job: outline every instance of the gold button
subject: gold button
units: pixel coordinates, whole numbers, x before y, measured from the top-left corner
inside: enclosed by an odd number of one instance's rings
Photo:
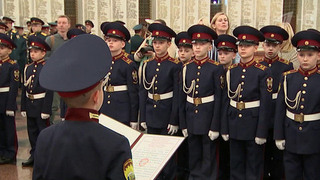
[[[158,77],[157,73],[155,76],[156,77]]]
[[[34,72],[36,72],[35,68],[33,71]]]
[[[31,85],[31,89],[33,86],[34,85]]]
[[[300,109],[304,109],[304,105],[302,105],[301,104]]]
[[[242,87],[240,90],[241,91],[243,91]]]
[[[242,118],[242,114],[239,114],[238,117],[241,118]]]
[[[159,68],[157,68],[156,71],[159,71]]]
[[[246,69],[244,69],[241,71],[246,72]]]
[[[34,91],[30,90],[30,94],[31,93]]]
[[[200,80],[201,79],[197,78],[196,81],[199,82]]]
[[[199,85],[196,85],[196,88],[199,88]]]
[[[198,94],[198,91],[195,91],[195,94]]]
[[[152,106],[155,108],[158,106],[156,105]]]
[[[35,69],[37,66],[38,65],[35,65]]]
[[[32,77],[35,77],[35,75],[32,75]]]
[[[158,83],[158,81],[155,81],[155,83]]]
[[[112,102],[108,101],[106,102],[109,104]]]
[[[244,82],[241,82],[241,85],[244,85]]]
[[[114,64],[114,61],[112,61],[112,64]]]
[[[307,84],[305,83],[304,82],[303,87],[307,87]]]
[[[108,99],[109,98],[112,96],[108,95]]]
[[[303,89],[302,94],[306,94],[306,91],[304,90]]]
[[[269,68],[270,67],[273,65],[269,64]]]
[[[241,78],[244,79],[245,77],[246,76],[242,75]]]
[[[201,66],[198,66],[198,69],[201,69]]]
[[[303,98],[301,98],[301,101],[304,102],[306,100]]]
[[[198,110],[195,110],[195,113],[198,113]]]
[[[299,130],[301,131],[303,129],[300,125]]]
[[[308,77],[304,77],[304,80],[308,80]]]
[[[198,77],[200,74],[200,72],[197,72]]]
[[[239,95],[239,98],[242,98],[242,95]]]
[[[156,90],[159,88],[155,87],[155,91]]]
[[[157,63],[158,66],[160,66],[160,63]]]

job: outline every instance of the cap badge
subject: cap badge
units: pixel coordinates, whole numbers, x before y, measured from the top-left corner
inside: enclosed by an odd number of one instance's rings
[[[246,35],[244,35],[243,34],[242,39],[246,39]]]
[[[115,34],[116,34],[116,31],[113,30],[112,33]]]
[[[305,41],[305,45],[309,45],[309,41]]]
[[[197,36],[199,39],[201,35],[199,34],[197,34]]]
[[[271,37],[274,37],[276,35],[272,34],[271,33]]]
[[[159,32],[157,30],[155,34],[158,35],[159,35]]]
[[[184,40],[181,42],[186,43],[186,40]]]
[[[222,44],[224,47],[226,43],[224,42],[222,42]]]
[[[35,44],[33,41],[31,45],[34,46]]]

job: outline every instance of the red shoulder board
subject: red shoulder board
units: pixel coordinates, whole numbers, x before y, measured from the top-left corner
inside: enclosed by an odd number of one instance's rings
[[[133,61],[127,57],[125,56],[123,56],[122,60],[126,62],[127,64],[131,64]]]
[[[15,61],[11,59],[8,61],[10,64],[16,64],[16,61]]]
[[[255,61],[258,63],[260,63],[264,61],[262,57],[261,59],[256,59]]]
[[[238,63],[234,64],[232,64],[232,65],[228,67],[228,71],[229,70],[238,66]]]
[[[185,66],[186,66],[194,61],[193,59],[189,61],[186,63],[182,65]]]
[[[176,64],[177,64],[181,62],[176,58],[169,57],[169,59],[168,60]]]
[[[153,56],[152,58],[148,59],[142,62],[145,63],[149,62],[155,59]]]
[[[267,67],[259,63],[256,63],[254,66],[264,71]]]
[[[294,70],[296,69],[288,71],[287,71],[283,73],[283,76],[285,76],[292,73],[298,72],[298,70]]]
[[[280,58],[278,61],[288,65],[291,63],[289,62],[291,61],[287,60]]]
[[[219,64],[219,62],[217,62],[211,59],[209,59],[208,62],[210,63],[218,66]]]

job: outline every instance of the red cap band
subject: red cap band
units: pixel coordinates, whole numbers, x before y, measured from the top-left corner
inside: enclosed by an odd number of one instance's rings
[[[31,46],[35,46],[39,47],[44,50],[46,50],[45,46],[43,44],[36,42],[31,42],[30,44]]]
[[[279,34],[273,33],[268,33],[270,32],[264,34],[264,35],[267,40],[267,38],[270,39],[274,39],[282,42],[283,40],[283,36]]]
[[[3,39],[0,39],[0,43],[4,44],[8,46],[9,46],[10,49],[14,48],[13,47],[13,45],[9,42]]]
[[[111,29],[109,30],[108,30],[106,35],[108,35],[106,36],[113,34],[111,35],[116,35],[122,37],[124,39],[125,39],[125,35],[120,31],[115,29]]]
[[[320,43],[318,41],[312,40],[301,40],[297,43],[297,47],[302,46],[313,46],[320,47]]]
[[[192,36],[192,40],[203,39],[205,39],[212,40],[212,36],[210,34],[204,33],[193,33]]]
[[[238,36],[238,40],[250,40],[254,41],[259,42],[259,38],[253,35],[249,34],[239,34]]]
[[[236,49],[237,48],[235,44],[233,43],[228,42],[224,41],[220,42],[219,41],[218,48],[221,47],[226,47]]]
[[[172,36],[168,33],[164,31],[162,31],[154,30],[152,33],[152,37],[164,37],[171,38]]]
[[[189,39],[180,39],[179,42],[179,44],[192,44],[192,41]]]
[[[90,91],[91,90],[97,86],[100,82],[100,81],[98,82],[93,85],[89,87],[78,91],[70,92],[58,92],[58,94],[62,97],[75,97]]]

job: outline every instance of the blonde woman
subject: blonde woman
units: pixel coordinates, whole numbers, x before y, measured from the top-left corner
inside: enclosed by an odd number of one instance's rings
[[[293,63],[293,65],[294,69],[298,69],[299,65],[299,62],[297,58],[297,53],[296,48],[292,45],[291,40],[291,39],[294,35],[294,32],[290,23],[284,22],[285,23],[281,23],[277,25],[281,27],[284,29],[288,32],[289,36],[288,40],[284,41],[281,46],[280,53],[279,51],[279,56],[280,58],[288,60]]]

